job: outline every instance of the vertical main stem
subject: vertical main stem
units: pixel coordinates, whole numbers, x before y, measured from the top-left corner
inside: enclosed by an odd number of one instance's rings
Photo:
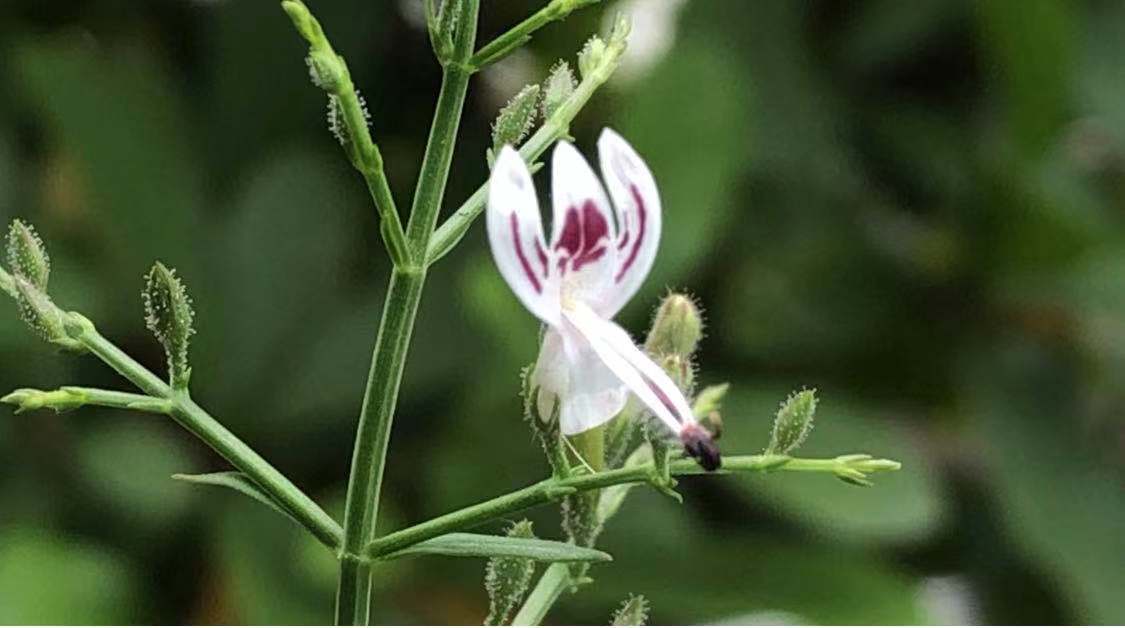
[[[370,610],[371,574],[363,555],[365,546],[374,539],[382,481],[398,392],[426,276],[426,251],[437,220],[447,181],[470,75],[466,62],[474,46],[479,0],[462,0],[454,60],[444,68],[442,84],[406,231],[410,259],[409,266],[397,266],[392,273],[371,365],[356,437],[347,495],[335,622],[340,625],[367,625]]]
[[[342,625],[367,625],[370,599],[370,572],[362,556],[364,545],[373,537],[384,466],[399,386],[425,278],[424,271],[410,272],[396,268],[392,273],[376,343],[355,442],[345,509],[343,541],[335,623]]]

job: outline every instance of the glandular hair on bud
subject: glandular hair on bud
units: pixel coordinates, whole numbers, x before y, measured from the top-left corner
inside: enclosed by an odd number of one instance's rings
[[[550,118],[558,109],[574,92],[576,85],[573,73],[568,63],[560,60],[551,70],[543,86],[542,111],[544,119]]]
[[[16,291],[18,295],[17,299],[21,318],[35,333],[45,340],[54,343],[68,345],[69,339],[66,332],[62,313],[54,304],[45,292],[21,275],[17,275],[13,278]]]
[[[505,145],[516,146],[527,134],[535,123],[538,112],[537,107],[540,91],[540,87],[536,85],[527,85],[500,110],[492,126],[492,147],[496,152]]]
[[[47,288],[50,271],[50,260],[42,241],[32,226],[17,219],[12,221],[9,230],[7,240],[7,259],[9,267],[15,276],[23,278],[34,287],[45,292]]]
[[[329,92],[337,92],[345,82],[346,69],[342,60],[331,50],[311,50],[306,59],[311,81],[318,87]]]
[[[816,393],[815,389],[804,389],[790,395],[781,405],[775,418],[770,444],[766,450],[766,454],[788,454],[801,445],[812,429],[817,403]]]
[[[615,612],[610,625],[617,626],[645,626],[648,620],[649,604],[646,598],[641,595],[630,595],[622,604],[620,608]]]
[[[578,63],[580,75],[584,79],[588,78],[591,74],[601,63],[606,50],[605,42],[599,36],[592,36],[586,43],[578,56]]]
[[[490,602],[489,614],[485,620],[485,625],[507,625],[513,612],[522,601],[534,575],[535,564],[532,559],[504,557],[494,557],[489,560],[486,567],[485,586]],[[531,521],[524,519],[512,525],[507,532],[507,537],[528,539],[535,538]]]
[[[678,293],[672,293],[665,298],[658,308],[645,343],[645,349],[652,355],[678,355],[688,357],[694,353],[703,335],[703,319],[700,309],[689,296]]]
[[[186,388],[190,374],[188,351],[191,337],[195,332],[193,327],[194,315],[190,299],[182,283],[173,270],[157,261],[146,276],[143,298],[147,326],[164,348],[169,366],[170,382],[173,388],[182,389]]]

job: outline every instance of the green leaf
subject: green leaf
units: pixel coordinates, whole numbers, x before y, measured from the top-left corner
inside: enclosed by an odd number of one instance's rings
[[[232,489],[247,496],[296,521],[285,508],[276,502],[242,472],[228,471],[202,474],[173,474],[172,479],[198,484],[224,487]]]
[[[467,533],[451,533],[430,539],[382,557],[382,561],[412,555],[437,555],[467,557],[502,557],[527,558],[542,562],[604,562],[613,560],[609,554],[592,548],[585,548],[558,541]]]

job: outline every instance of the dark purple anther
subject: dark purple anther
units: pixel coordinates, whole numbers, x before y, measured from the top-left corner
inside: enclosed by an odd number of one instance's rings
[[[721,467],[721,454],[711,434],[699,424],[692,423],[685,426],[679,435],[686,453],[697,461],[701,467],[707,471],[715,471]]]

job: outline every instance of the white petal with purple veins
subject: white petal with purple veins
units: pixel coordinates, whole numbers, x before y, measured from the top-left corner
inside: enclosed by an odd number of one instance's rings
[[[659,196],[652,173],[634,149],[615,131],[605,128],[598,141],[598,147],[601,171],[615,206],[618,225],[618,235],[614,245],[617,255],[614,277],[615,289],[603,308],[595,308],[603,317],[612,318],[637,291],[651,269],[659,243],[662,225],[662,210]]]
[[[541,217],[530,173],[522,158],[514,149],[505,145],[497,158],[489,180],[487,215],[487,230],[493,255],[500,272],[522,303],[537,317],[550,325],[559,325],[559,274],[552,266],[552,256],[544,243]]]
[[[586,341],[601,360],[640,401],[674,433],[679,434],[684,424],[695,423],[689,404],[683,394],[667,374],[645,354],[636,345],[625,331],[613,322],[602,318],[587,306],[580,304],[573,308],[563,309],[563,316]]]

